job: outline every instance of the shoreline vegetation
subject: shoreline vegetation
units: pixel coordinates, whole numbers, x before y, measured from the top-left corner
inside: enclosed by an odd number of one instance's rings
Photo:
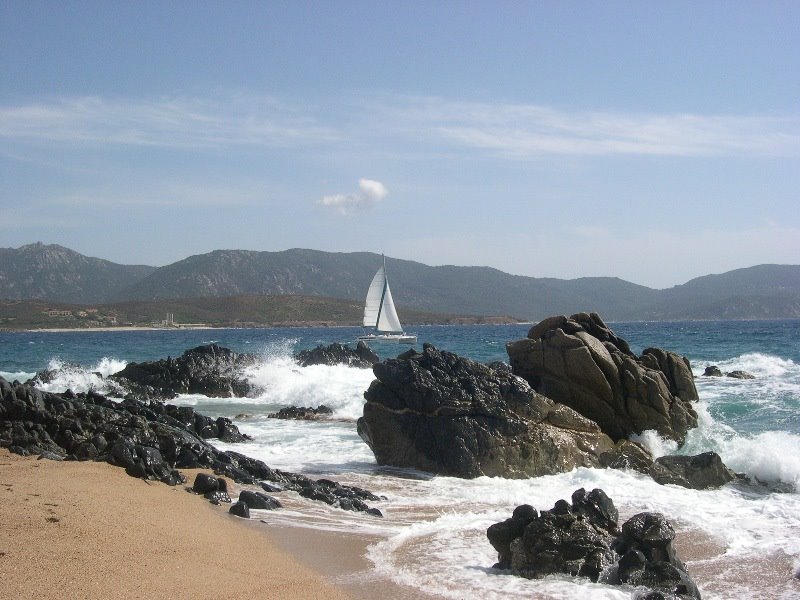
[[[362,322],[363,304],[355,301],[331,298],[303,296],[238,296],[223,298],[199,298],[176,300],[159,300],[100,305],[84,305],[38,300],[0,300],[0,332],[27,331],[67,332],[72,331],[125,331],[236,328],[343,327],[360,327]],[[509,316],[497,316],[441,314],[409,310],[402,313],[405,326],[435,325],[514,324],[528,321]]]

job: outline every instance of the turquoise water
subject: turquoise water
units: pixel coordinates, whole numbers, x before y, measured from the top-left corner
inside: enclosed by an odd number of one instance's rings
[[[686,356],[693,366],[700,399],[696,406],[701,420],[681,450],[647,432],[641,438],[656,454],[718,451],[730,468],[767,482],[781,482],[790,493],[758,493],[731,488],[701,492],[657,484],[643,475],[613,470],[581,469],[555,476],[523,480],[488,478],[463,480],[377,466],[368,447],[356,436],[355,425],[363,404],[363,393],[373,379],[371,371],[340,366],[299,368],[291,357],[296,351],[334,342],[353,342],[360,328],[317,328],[137,331],[133,332],[0,333],[0,376],[24,381],[43,368],[75,363],[45,388],[51,391],[104,389],[102,377],[121,369],[127,362],[160,359],[210,341],[260,357],[246,375],[259,391],[251,398],[216,399],[186,394],[174,403],[192,405],[208,416],[228,416],[254,441],[234,446],[219,445],[260,459],[274,467],[332,478],[367,488],[389,498],[379,506],[386,518],[378,520],[315,505],[298,497],[281,498],[288,510],[269,514],[270,522],[295,527],[314,527],[350,534],[366,533],[377,540],[367,548],[372,574],[439,598],[529,598],[629,598],[631,592],[569,578],[532,581],[494,575],[488,567],[497,559],[485,538],[486,526],[508,517],[515,506],[526,502],[545,510],[580,487],[604,489],[618,506],[622,520],[646,509],[666,513],[684,539],[705,536],[723,550],[689,560],[689,567],[705,598],[755,598],[800,597],[800,583],[790,576],[800,569],[800,389],[800,321],[749,321],[741,322],[619,323],[609,325],[638,354],[647,347],[660,347]],[[529,325],[429,326],[412,328],[422,342],[485,362],[506,359],[505,343],[526,336]],[[282,406],[317,406],[324,403],[334,409],[333,421],[289,422],[265,417]],[[745,370],[757,377],[751,380],[702,377],[705,367],[714,364],[724,371]],[[409,346],[387,345],[376,348],[383,357],[394,356]]]

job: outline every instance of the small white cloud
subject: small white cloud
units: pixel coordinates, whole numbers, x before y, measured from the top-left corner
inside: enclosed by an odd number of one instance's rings
[[[320,202],[323,206],[330,207],[343,215],[350,214],[354,212],[370,209],[387,196],[388,192],[384,184],[378,181],[362,178],[359,181],[359,189],[357,192],[348,194],[337,194],[324,196]]]

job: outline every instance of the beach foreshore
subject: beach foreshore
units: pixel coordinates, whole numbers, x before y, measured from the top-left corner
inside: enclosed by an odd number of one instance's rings
[[[100,462],[57,462],[16,455],[0,448],[0,579],[3,597],[19,599],[102,598],[322,598],[329,599],[369,597],[359,592],[360,582],[349,581],[350,592],[332,582],[338,567],[327,564],[325,573],[312,570],[300,557],[315,544],[312,531],[292,531],[290,544],[293,556],[271,539],[266,526],[229,516],[226,505],[214,506],[200,496],[188,493],[185,486],[170,486],[127,476],[122,469]],[[364,545],[356,539],[344,538],[335,540],[335,555],[358,571]],[[195,471],[185,472],[191,484]]]

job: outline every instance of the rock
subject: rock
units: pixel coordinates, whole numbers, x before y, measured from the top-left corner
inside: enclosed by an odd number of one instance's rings
[[[706,452],[695,456],[670,455],[661,457],[655,460],[651,473],[654,480],[661,484],[673,484],[688,488],[701,490],[718,488],[730,482],[737,480],[737,475],[724,464],[720,456],[715,452]]]
[[[531,329],[527,338],[506,344],[513,372],[528,381],[533,389],[554,401],[570,407],[594,422],[616,442],[654,428],[661,436],[683,443],[688,430],[697,425],[697,415],[691,403],[698,398],[689,362],[676,354],[653,348],[647,349],[639,359],[631,351],[627,343],[615,335],[596,314],[577,313],[568,318],[564,316],[552,317],[541,322]]]
[[[212,397],[244,397],[252,390],[242,374],[243,369],[255,363],[255,357],[247,354],[239,354],[216,344],[209,344],[188,350],[176,359],[168,358],[153,362],[129,363],[125,368],[111,376],[111,379],[131,389],[135,398],[173,398],[179,394],[201,394]]]
[[[297,407],[291,406],[282,408],[278,412],[269,414],[268,417],[273,418],[293,420],[316,420],[322,417],[326,417],[333,414],[333,410],[325,405],[321,405],[317,408],[307,407]]]
[[[229,421],[207,418],[186,407],[141,402],[132,399],[116,402],[98,394],[48,393],[18,382],[10,383],[0,376],[0,445],[20,455],[39,455],[50,453],[72,460],[100,460],[123,468],[132,476],[163,481],[172,486],[185,481],[178,468],[201,468],[213,470],[217,477],[206,474],[198,475],[193,486],[197,493],[210,494],[209,499],[216,502],[228,502],[226,476],[238,483],[255,484],[270,482],[279,489],[294,491],[347,510],[361,511],[372,515],[381,513],[365,503],[382,499],[365,490],[325,480],[318,483],[303,475],[274,470],[262,462],[231,451],[219,451],[202,436],[222,430],[239,440],[245,439]]]
[[[364,413],[357,423],[358,433],[371,448],[379,464],[415,468],[445,475],[471,478],[480,476],[527,477],[564,472],[579,466],[600,466],[599,456],[614,449],[614,442],[599,430],[597,425],[576,412],[537,393],[524,381],[505,370],[498,370],[425,344],[422,354],[413,350],[372,366],[376,378],[365,393]]]
[[[247,504],[243,502],[237,502],[230,507],[229,512],[231,514],[238,517],[248,519],[250,518],[250,510]]]
[[[355,350],[339,343],[333,343],[327,346],[320,345],[311,350],[304,350],[295,355],[296,362],[303,367],[314,365],[345,365],[360,368],[369,368],[380,360],[377,354],[372,351],[363,341],[359,341]]]
[[[240,491],[239,502],[247,505],[250,509],[273,510],[282,507],[281,503],[276,499],[263,493],[246,490]]]
[[[713,377],[721,377],[724,375],[717,365],[711,365],[706,368],[703,375]]]
[[[700,599],[699,590],[689,575],[685,565],[677,557],[672,544],[675,534],[671,525],[663,515],[656,513],[639,513],[618,528],[618,512],[611,499],[599,488],[588,492],[580,488],[572,494],[572,504],[560,499],[552,509],[538,513],[529,505],[518,506],[510,519],[490,526],[487,531],[488,540],[498,552],[499,561],[494,568],[508,569],[514,574],[529,578],[558,574],[586,577],[592,581],[616,585],[624,584],[640,588],[636,597]]]
[[[738,379],[743,379],[747,380],[751,379],[755,379],[756,377],[750,373],[740,370],[734,370],[726,374],[727,377]]]

